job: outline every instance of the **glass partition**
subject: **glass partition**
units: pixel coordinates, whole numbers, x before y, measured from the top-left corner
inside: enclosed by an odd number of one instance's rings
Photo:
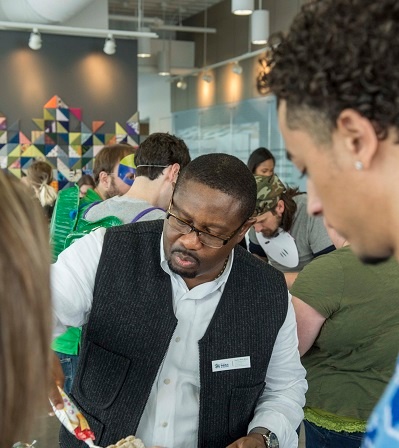
[[[194,158],[200,155],[215,152],[227,153],[234,155],[246,163],[251,152],[262,145],[272,151],[276,159],[276,173],[284,183],[293,186],[299,186],[301,190],[305,192],[306,184],[305,180],[300,178],[300,174],[293,165],[286,157],[284,143],[278,127],[276,100],[274,96],[265,97],[246,100],[235,104],[231,103],[207,108],[182,111],[173,114],[173,125],[174,133],[185,141],[190,150],[191,157]]]

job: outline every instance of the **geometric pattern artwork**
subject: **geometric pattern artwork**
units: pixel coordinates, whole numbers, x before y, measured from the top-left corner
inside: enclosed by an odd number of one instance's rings
[[[56,94],[44,105],[42,118],[32,118],[36,129],[32,130],[29,138],[21,132],[19,120],[11,125],[7,123],[6,115],[0,112],[0,167],[20,178],[34,160],[45,160],[54,168],[54,188],[60,190],[71,182],[77,182],[83,173],[92,173],[94,158],[104,145],[119,143],[128,143],[137,148],[139,141],[139,118],[137,113],[131,116],[123,125],[115,121],[115,132],[106,134],[102,131],[105,121],[93,121],[90,125],[84,124],[82,109],[69,107]]]

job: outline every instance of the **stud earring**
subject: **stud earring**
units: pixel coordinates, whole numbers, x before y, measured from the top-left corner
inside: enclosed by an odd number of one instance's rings
[[[358,171],[362,171],[363,169],[363,164],[362,162],[358,160],[358,161],[355,162],[355,169]]]

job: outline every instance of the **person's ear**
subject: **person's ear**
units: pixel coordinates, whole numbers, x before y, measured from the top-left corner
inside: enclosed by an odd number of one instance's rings
[[[110,176],[105,171],[101,171],[99,174],[99,183],[103,188],[107,189],[109,188],[109,184]]]
[[[275,210],[278,216],[281,217],[283,214],[285,210],[285,205],[283,200],[282,199],[278,200]]]
[[[176,181],[179,173],[180,171],[180,165],[177,163],[175,163],[171,165],[169,173],[169,178],[172,183],[175,184]]]
[[[345,109],[339,114],[337,121],[337,127],[336,132],[343,142],[345,148],[348,152],[350,157],[350,162],[355,168],[360,166],[366,170],[370,165],[377,152],[378,144],[379,143],[376,132],[373,125],[370,120],[362,116],[356,111],[352,109]]]

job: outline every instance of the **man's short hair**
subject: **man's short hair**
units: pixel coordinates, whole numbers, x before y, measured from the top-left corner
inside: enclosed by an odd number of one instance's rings
[[[99,176],[101,172],[112,173],[115,167],[120,161],[122,159],[128,155],[134,153],[134,148],[130,144],[116,144],[104,146],[96,156],[94,161],[93,176],[96,186],[98,185],[99,181]]]
[[[214,153],[200,156],[193,160],[180,174],[176,183],[175,192],[184,187],[186,182],[190,180],[203,184],[213,189],[218,190],[234,198],[241,203],[240,212],[243,221],[253,215],[255,210],[256,198],[257,191],[255,178],[244,163],[236,157],[226,154],[218,153]]]
[[[136,172],[136,176],[145,176],[153,180],[160,176],[166,166],[178,163],[181,169],[185,167],[190,161],[190,156],[188,148],[183,140],[175,136],[168,133],[153,133],[146,138],[140,145],[135,156]]]
[[[271,92],[275,94],[279,100],[285,100],[287,105],[287,125],[292,129],[300,127],[305,129],[320,141],[331,142],[331,132],[336,128],[337,118],[344,109],[351,108],[372,122],[379,139],[385,139],[390,126],[399,129],[399,48],[395,43],[399,34],[399,2],[395,0],[317,0],[304,5],[292,24],[288,34],[284,36],[280,34],[275,41],[270,64],[271,70],[266,79]]]

